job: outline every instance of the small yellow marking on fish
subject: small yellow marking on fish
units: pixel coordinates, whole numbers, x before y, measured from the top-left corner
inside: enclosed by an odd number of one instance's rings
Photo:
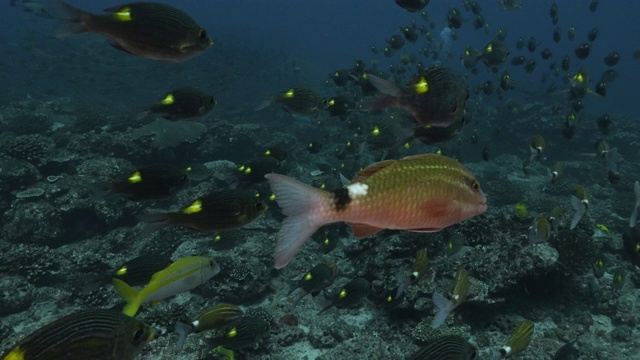
[[[251,174],[252,170],[251,167],[246,167],[246,169],[244,171],[245,174]]]
[[[390,294],[387,298],[387,302],[392,302],[393,300],[393,298]]]
[[[229,338],[233,338],[233,337],[237,336],[237,328],[235,327],[233,327],[227,334],[226,336]]]
[[[188,172],[192,171],[193,170],[191,166],[188,166],[185,170]]]
[[[19,347],[21,346],[18,346],[6,356],[1,360],[24,360],[25,356],[24,358],[25,352]]]
[[[410,144],[408,142],[404,144],[403,147],[403,148],[408,149],[410,148]]]
[[[584,82],[584,78],[582,74],[583,73],[578,72],[573,78],[573,80],[577,82],[582,83]]]
[[[134,183],[132,184],[138,183],[142,181],[142,177],[139,171],[135,171],[128,179],[130,183]]]
[[[270,156],[271,155],[271,151],[270,150],[266,150],[265,153],[265,155]]]
[[[308,281],[312,279],[312,274],[309,272],[305,275],[304,280]]]
[[[335,105],[335,101],[336,100],[333,99],[329,100],[328,104],[329,106],[333,106]]]
[[[269,200],[274,201],[276,200],[276,196],[275,194],[271,194],[269,197]]]
[[[195,200],[190,206],[186,208],[182,211],[185,214],[191,214],[200,212],[202,209],[202,202],[199,200]]]
[[[342,289],[339,294],[339,298],[342,299],[346,297],[347,296],[347,292],[346,289]]]
[[[319,188],[324,190],[326,188],[326,184],[324,183],[323,183],[319,186],[321,187]]]
[[[607,234],[609,233],[609,229],[603,224],[597,224],[596,227],[601,230],[607,233]]]
[[[123,7],[118,11],[113,14],[114,18],[118,21],[120,21],[127,22],[132,20],[131,14],[130,7]]]
[[[327,246],[331,243],[330,242],[329,238],[325,238],[324,242],[323,242],[325,246]]]
[[[493,47],[492,49],[492,44],[488,44],[485,50],[490,53],[491,51],[492,53]]]
[[[165,98],[160,102],[165,105],[169,105],[173,104],[175,99],[173,94],[167,94]]]
[[[364,73],[362,74],[362,78],[366,80],[367,79],[367,75],[368,74]]]
[[[242,166],[238,167],[238,171],[241,172],[243,172],[245,170],[245,166],[244,165],[240,165]]]
[[[374,129],[373,129],[371,134],[374,136],[376,136],[380,135],[380,131],[378,127],[379,126],[374,126]]]
[[[421,77],[418,82],[414,85],[415,90],[417,94],[423,94],[429,91],[429,85],[427,81],[424,77]]]
[[[217,242],[221,240],[222,239],[220,235],[216,235],[213,240],[215,242]]]
[[[468,56],[466,57],[470,56],[470,51],[468,50],[465,51],[465,56]]]
[[[293,98],[295,94],[294,90],[293,89],[289,89],[285,94],[285,97],[288,98]]]
[[[119,276],[125,275],[126,274],[128,270],[127,266],[123,266],[115,273]]]

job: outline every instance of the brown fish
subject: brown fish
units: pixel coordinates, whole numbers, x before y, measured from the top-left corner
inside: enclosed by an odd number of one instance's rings
[[[464,86],[463,81],[447,67],[442,65],[435,65],[419,73],[407,86],[403,87],[368,73],[367,78],[378,91],[386,95],[378,99],[370,106],[369,110],[379,110],[390,107],[399,107],[408,111],[412,120],[419,125],[427,125],[446,128],[460,120],[464,115],[464,110],[468,96],[468,92]]]
[[[204,29],[200,26],[186,13],[169,5],[156,3],[131,3],[105,9],[108,14],[100,15],[93,14],[76,8],[60,0],[53,0],[60,10],[61,27],[57,31],[57,36],[63,36],[80,33],[91,32],[107,37],[114,48],[133,55],[145,57],[154,60],[172,62],[181,62],[192,58],[208,48],[213,44]]]
[[[436,154],[422,154],[395,160],[382,161],[360,171],[347,187],[336,190],[332,193],[311,187],[283,175],[269,174],[266,177],[286,218],[278,235],[278,242],[275,253],[276,268],[283,268],[317,229],[324,225],[337,222],[346,222],[351,226],[356,237],[364,237],[386,229],[408,230],[418,232],[434,232],[484,212],[486,208],[486,199],[476,178],[456,160]]]

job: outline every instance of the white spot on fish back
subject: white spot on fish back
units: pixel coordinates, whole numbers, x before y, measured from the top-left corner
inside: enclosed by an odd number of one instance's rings
[[[367,195],[368,185],[361,183],[354,183],[346,187],[348,188],[349,196],[352,200],[360,196],[364,196]]]

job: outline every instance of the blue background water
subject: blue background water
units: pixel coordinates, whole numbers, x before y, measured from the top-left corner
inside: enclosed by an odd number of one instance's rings
[[[162,89],[195,83],[189,73],[209,72],[208,80],[198,76],[203,86],[216,87],[212,82],[225,83],[225,67],[212,64],[219,49],[230,45],[240,50],[224,58],[239,66],[243,74],[226,83],[237,91],[229,99],[241,102],[255,102],[266,92],[273,92],[297,79],[289,78],[292,60],[296,60],[308,75],[304,82],[317,87],[326,79],[325,74],[340,68],[350,68],[357,58],[367,61],[374,57],[369,50],[370,44],[382,48],[388,38],[413,19],[419,24],[424,23],[419,15],[406,12],[391,0],[315,1],[248,1],[225,0],[205,2],[192,0],[171,2],[193,16],[210,34],[216,44],[199,58],[180,64],[157,64],[138,58],[130,58],[109,48],[104,38],[94,35],[82,35],[62,40],[50,38],[55,28],[54,21],[38,18],[17,8],[4,7],[0,14],[3,30],[0,34],[0,51],[2,55],[1,92],[3,97],[18,98],[28,93],[33,96],[86,94],[92,90],[116,102],[121,97],[123,87],[142,97],[128,100],[144,103],[158,94],[143,96],[161,83],[146,82],[149,78],[158,79],[156,70],[167,79]],[[638,62],[631,57],[640,43],[640,34],[636,31],[640,4],[636,1],[601,1],[595,14],[588,11],[589,1],[557,1],[563,38],[558,45],[551,38],[554,27],[548,14],[551,1],[526,1],[522,10],[510,12],[500,9],[496,1],[480,1],[484,18],[491,27],[491,35],[472,28],[473,14],[465,11],[461,1],[442,1],[434,0],[426,8],[437,25],[434,31],[436,38],[445,25],[445,12],[453,6],[461,9],[465,22],[452,49],[454,56],[448,63],[466,74],[457,59],[467,45],[480,49],[492,39],[499,26],[508,32],[506,43],[512,48],[511,55],[521,54],[539,61],[534,74],[525,74],[521,67],[504,66],[516,81],[516,91],[508,96],[517,96],[519,90],[529,92],[544,88],[539,79],[547,65],[537,55],[542,48],[549,47],[558,61],[567,53],[572,59],[572,71],[582,64],[590,71],[593,84],[607,67],[601,61],[613,49],[620,53],[621,61],[615,68],[620,75],[617,81],[609,85],[606,99],[591,97],[587,102],[586,112],[610,112],[635,114],[635,89],[640,76]],[[594,26],[600,30],[588,59],[580,61],[572,53]],[[273,63],[260,61],[260,56],[278,53],[282,72],[276,76],[259,79],[252,73],[272,72]],[[116,1],[71,1],[73,5],[98,13],[104,8],[122,4]],[[529,36],[535,36],[539,44],[535,54],[531,54],[525,49],[517,53],[513,44],[519,36],[527,40]],[[497,79],[481,66],[480,75],[470,77],[471,84]],[[97,53],[105,62],[104,66],[94,67],[86,51]],[[576,40],[570,42],[565,33],[570,24],[576,27]],[[416,44],[407,44],[406,52],[417,52],[422,39]],[[252,64],[246,68],[241,67],[243,63]]]

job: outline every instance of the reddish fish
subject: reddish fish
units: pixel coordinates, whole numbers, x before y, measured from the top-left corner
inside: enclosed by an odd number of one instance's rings
[[[317,229],[324,225],[337,222],[346,222],[351,226],[356,237],[364,237],[385,229],[394,229],[421,232],[434,232],[484,212],[486,208],[486,199],[476,178],[456,160],[436,154],[423,154],[396,160],[382,161],[360,171],[347,187],[339,189],[332,193],[311,187],[283,175],[269,173],[266,177],[286,218],[278,235],[278,242],[275,253],[276,268],[283,268]]]

